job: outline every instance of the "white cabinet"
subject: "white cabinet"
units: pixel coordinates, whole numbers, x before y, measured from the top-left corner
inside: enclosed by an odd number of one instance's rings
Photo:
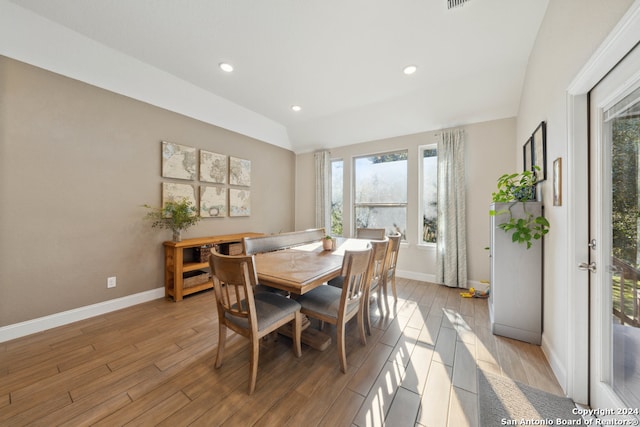
[[[512,242],[512,232],[508,233],[498,227],[498,225],[509,220],[509,214],[491,216],[490,262],[491,266],[489,309],[492,333],[535,344],[541,345],[542,324],[542,240],[532,240],[532,247],[527,250],[526,245]],[[515,218],[522,218],[525,212],[538,216],[542,215],[542,202],[518,202],[514,203],[493,203],[490,208],[497,212],[510,209]]]

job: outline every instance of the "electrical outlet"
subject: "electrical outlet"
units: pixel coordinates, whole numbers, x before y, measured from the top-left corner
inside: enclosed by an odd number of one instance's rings
[[[115,276],[113,277],[108,277],[107,282],[107,288],[115,288],[116,286],[116,278]]]

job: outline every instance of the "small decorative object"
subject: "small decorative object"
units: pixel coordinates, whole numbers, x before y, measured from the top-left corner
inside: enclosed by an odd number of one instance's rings
[[[534,171],[523,171],[522,173],[504,174],[499,178],[497,183],[498,191],[492,194],[492,201],[496,203],[509,203],[509,209],[498,211],[490,210],[490,216],[509,214],[509,221],[500,224],[499,227],[508,233],[512,232],[512,241],[517,243],[526,244],[528,250],[532,245],[532,239],[536,240],[540,239],[549,232],[549,223],[547,219],[542,216],[535,216],[532,214],[528,214],[523,218],[513,218],[511,211],[511,207],[520,202],[523,203],[526,212],[526,202],[535,200],[536,191],[535,186],[537,181],[536,174],[539,170],[539,166],[533,166]]]
[[[553,164],[553,202],[554,206],[562,206],[562,158],[557,158]]]
[[[169,229],[173,231],[173,241],[177,242],[181,241],[181,232],[196,224],[201,219],[196,214],[196,209],[191,202],[186,199],[178,201],[167,201],[162,208],[158,208],[145,204],[144,207],[150,210],[146,215],[145,218],[152,221],[151,227]]]
[[[189,180],[194,180],[196,177],[196,148],[174,143],[162,141],[162,176],[168,178],[175,178]]]
[[[323,245],[323,249],[328,251],[336,249],[335,248],[335,240],[332,236],[328,235],[322,240]]]
[[[532,144],[532,164],[534,168],[537,167],[536,172],[537,182],[543,181],[547,179],[546,156],[546,124],[543,120],[538,126],[533,133],[531,138]]]

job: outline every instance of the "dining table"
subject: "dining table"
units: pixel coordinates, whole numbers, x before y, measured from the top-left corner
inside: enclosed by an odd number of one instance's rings
[[[342,238],[335,238],[333,250],[324,250],[322,241],[314,242],[275,251],[255,254],[255,265],[259,283],[271,287],[289,292],[292,298],[304,294],[336,277],[340,276],[345,250],[363,250],[369,247],[369,239]],[[317,329],[309,328],[310,322],[305,318],[303,327],[302,342],[318,350],[324,351],[331,343],[331,337]],[[291,336],[289,331],[284,329],[283,334]]]
[[[259,253],[255,255],[255,262],[258,279],[261,284],[286,291],[296,295],[301,295],[340,275],[345,250],[365,250],[369,245],[369,240],[365,239],[345,238],[336,238],[333,250],[324,250],[322,241],[314,242],[271,252]]]

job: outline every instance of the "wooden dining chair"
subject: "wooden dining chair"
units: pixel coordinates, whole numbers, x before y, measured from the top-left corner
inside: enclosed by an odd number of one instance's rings
[[[366,291],[369,263],[372,249],[368,248],[364,250],[353,251],[347,250],[344,256],[341,275],[345,278],[342,289],[333,286],[325,285],[320,286],[300,296],[297,301],[301,304],[302,308],[301,312],[312,318],[335,325],[337,330],[336,337],[340,366],[343,373],[347,372],[345,335],[346,323],[358,314],[358,326],[362,345],[366,344],[364,317],[364,312],[361,308],[361,299],[366,297]]]
[[[367,333],[371,336],[371,329],[370,306],[373,292],[376,292],[376,298],[378,307],[381,314],[384,312],[382,303],[383,295],[386,309],[386,313],[389,313],[389,309],[386,292],[383,292],[383,283],[385,279],[385,266],[387,255],[387,250],[389,241],[386,237],[384,240],[371,240],[372,250],[372,255],[370,260],[369,271],[368,285],[366,289],[367,296],[363,301],[364,316],[366,324]]]
[[[383,291],[386,299],[388,284],[391,282],[394,301],[397,301],[396,280],[396,268],[400,245],[401,233],[396,233],[388,236],[389,242],[387,253],[387,258],[385,262],[385,272],[383,284]],[[387,309],[388,311],[388,304]]]
[[[370,241],[372,250],[372,254],[370,258],[368,283],[366,287],[366,297],[362,299],[362,305],[361,309],[363,310],[366,329],[366,332],[371,335],[370,305],[374,290],[376,293],[376,300],[380,313],[384,313],[384,309],[382,305],[382,298],[384,294],[386,311],[388,314],[389,310],[386,293],[383,293],[383,286],[385,270],[385,264],[387,256],[388,238],[384,236],[384,240],[374,240]],[[331,286],[342,288],[345,278],[341,275],[327,282]]]
[[[361,239],[383,240],[385,237],[385,233],[387,231],[383,228],[356,228],[356,238]]]
[[[223,362],[226,337],[228,328],[250,340],[250,367],[249,394],[253,393],[256,384],[259,354],[259,341],[263,337],[289,322],[293,322],[293,347],[296,357],[301,357],[301,307],[299,303],[293,300],[274,293],[266,292],[254,293],[252,284],[258,283],[253,256],[228,256],[213,252],[209,259],[216,298],[219,326],[218,350],[215,367],[220,368]]]

